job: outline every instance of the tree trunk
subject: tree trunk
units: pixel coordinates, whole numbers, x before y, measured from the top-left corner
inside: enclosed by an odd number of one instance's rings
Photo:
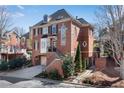
[[[123,80],[124,78],[124,60],[121,61],[120,70],[120,76]]]

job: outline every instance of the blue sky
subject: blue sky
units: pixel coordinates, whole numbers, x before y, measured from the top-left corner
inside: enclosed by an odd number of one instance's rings
[[[9,5],[11,6],[7,6],[7,9],[9,13],[11,13],[12,16],[13,26],[22,27],[26,30],[27,33],[29,30],[29,26],[31,26],[42,20],[43,15],[46,14],[50,15],[51,14],[60,9],[64,9],[63,8],[67,10],[69,13],[75,17],[77,17],[75,16],[81,17],[88,21],[90,23],[95,23],[95,12],[98,8],[98,6],[92,5],[93,6],[81,5],[82,6],[76,5],[78,6],[74,5],[75,6],[71,5],[72,6],[68,5],[69,6],[57,5],[59,6],[53,5],[50,6],[46,5],[22,5],[24,6],[18,5]]]

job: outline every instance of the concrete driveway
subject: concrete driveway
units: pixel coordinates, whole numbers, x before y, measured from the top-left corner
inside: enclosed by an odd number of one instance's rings
[[[13,77],[22,78],[31,79],[35,76],[41,73],[43,69],[44,68],[40,65],[36,66],[31,67],[18,70],[10,72],[4,72],[0,73],[0,76],[4,76]]]

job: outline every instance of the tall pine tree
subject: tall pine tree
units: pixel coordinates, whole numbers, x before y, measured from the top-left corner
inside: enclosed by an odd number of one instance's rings
[[[78,72],[82,72],[82,63],[81,50],[79,43],[78,45],[75,58],[75,71]]]

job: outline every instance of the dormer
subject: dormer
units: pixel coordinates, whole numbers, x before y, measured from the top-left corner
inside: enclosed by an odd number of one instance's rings
[[[55,19],[58,20],[63,19],[65,17],[61,15],[60,15]]]
[[[43,23],[48,23],[50,19],[50,18],[46,13],[43,17]]]

